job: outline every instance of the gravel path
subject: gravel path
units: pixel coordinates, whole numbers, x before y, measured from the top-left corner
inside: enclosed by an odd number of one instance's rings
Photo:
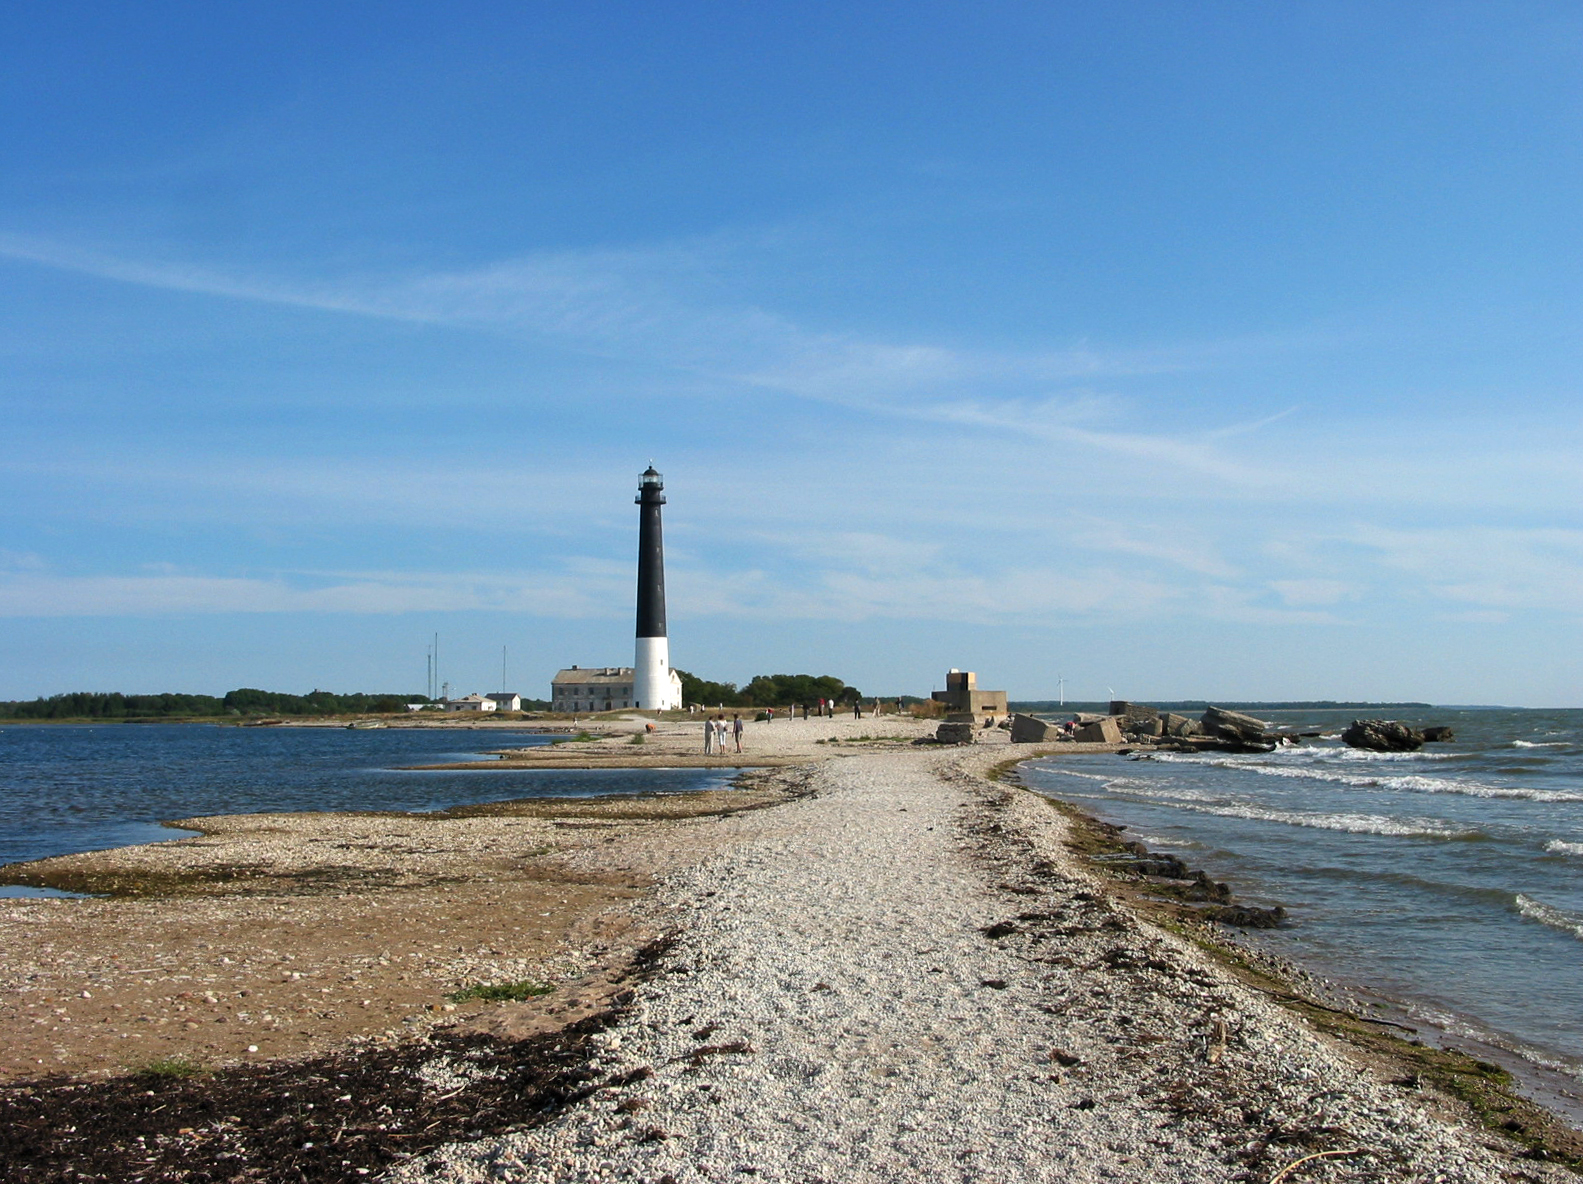
[[[1028,794],[994,787],[974,775],[985,753],[881,753],[830,760],[816,770],[817,797],[721,821],[738,833],[734,846],[667,881],[661,895],[682,923],[679,939],[627,1018],[603,1037],[601,1068],[632,1083],[603,1091],[543,1128],[495,1140],[451,1145],[403,1167],[393,1180],[647,1181],[760,1180],[853,1184],[870,1181],[1264,1181],[1314,1151],[1357,1152],[1307,1161],[1288,1180],[1480,1181],[1573,1179],[1544,1165],[1520,1165],[1482,1145],[1489,1139],[1432,1117],[1407,1090],[1380,1084],[1289,1016],[1233,982],[1189,945],[1120,913],[1060,848],[1061,818]]]

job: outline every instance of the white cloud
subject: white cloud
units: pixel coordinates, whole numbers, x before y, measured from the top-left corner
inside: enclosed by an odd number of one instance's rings
[[[1359,596],[1360,589],[1355,585],[1346,581],[1330,579],[1299,579],[1295,580],[1273,580],[1269,585],[1288,606],[1308,606],[1331,605]]]
[[[1354,531],[1353,540],[1375,553],[1381,565],[1415,576],[1430,595],[1491,610],[1544,610],[1583,613],[1583,530],[1560,528],[1513,528],[1481,527],[1408,530],[1368,527]]]
[[[1070,540],[1076,545],[1087,549],[1123,553],[1161,561],[1188,571],[1218,579],[1234,579],[1240,573],[1222,557],[1218,546],[1196,529],[1177,527],[1134,527],[1114,522],[1095,520],[1092,526],[1078,531]]]
[[[505,610],[552,618],[603,617],[627,594],[628,571],[616,572],[585,569],[548,576],[479,574],[365,574],[326,579],[229,577],[195,574],[105,575],[79,576],[33,572],[0,574],[0,617],[56,617],[238,613],[336,613],[383,614],[425,611]]]
[[[362,277],[313,282],[241,277],[191,265],[140,262],[21,236],[0,234],[0,255],[135,284],[340,313],[472,328],[554,341],[575,351],[667,367],[874,414],[975,428],[1015,438],[1032,437],[1080,451],[1190,472],[1219,481],[1263,487],[1277,478],[1269,466],[1227,455],[1220,441],[1263,424],[1209,422],[1187,433],[1130,430],[1094,415],[1092,393],[1052,397],[1051,385],[1181,370],[1202,365],[1214,348],[1100,351],[1086,344],[1031,351],[971,349],[923,341],[874,341],[854,332],[807,329],[779,313],[723,298],[710,288],[709,277],[730,270],[731,241],[720,239],[628,250],[593,250],[546,253],[450,273]]]

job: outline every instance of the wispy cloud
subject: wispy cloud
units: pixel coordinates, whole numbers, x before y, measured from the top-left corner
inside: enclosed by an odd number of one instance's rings
[[[1373,553],[1381,565],[1411,575],[1433,596],[1485,610],[1544,610],[1583,614],[1583,530],[1554,528],[1506,528],[1484,527],[1407,530],[1367,527],[1355,531],[1352,538]]]
[[[1047,442],[1242,484],[1265,484],[1272,476],[1258,465],[1226,455],[1220,443],[1232,434],[1256,432],[1262,424],[1213,424],[1185,433],[1128,429],[1090,414],[1105,398],[1072,386],[1191,369],[1213,353],[1193,344],[1181,349],[1101,350],[1085,342],[1052,349],[1009,351],[920,342],[873,340],[857,332],[809,329],[770,309],[722,297],[712,276],[730,271],[731,242],[706,240],[641,249],[545,253],[452,272],[347,277],[310,282],[244,275],[188,264],[139,261],[13,234],[0,234],[0,256],[132,284],[346,314],[467,328],[547,340],[573,351],[675,369],[738,387],[754,387],[880,415],[935,422]]]
[[[581,568],[550,574],[373,573],[323,577],[299,574],[262,578],[173,573],[80,576],[32,570],[0,572],[0,617],[154,616],[229,613],[351,613],[358,614],[506,610],[552,619],[606,617],[628,594],[629,574],[624,566],[599,567],[585,564]]]
[[[1182,527],[1152,526],[1135,526],[1109,521],[1091,519],[1088,524],[1077,530],[1071,537],[1072,543],[1085,549],[1127,554],[1163,562],[1169,565],[1215,579],[1230,580],[1239,577],[1238,569],[1224,559],[1218,546],[1201,532]]]

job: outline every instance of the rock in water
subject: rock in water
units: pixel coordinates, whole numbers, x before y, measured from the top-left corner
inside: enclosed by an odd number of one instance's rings
[[[1205,909],[1201,914],[1205,919],[1243,928],[1274,928],[1280,925],[1287,915],[1285,909],[1279,905],[1267,909],[1253,906],[1226,905]]]
[[[1417,751],[1425,741],[1425,734],[1398,721],[1384,720],[1355,720],[1342,734],[1342,740],[1351,747],[1382,752]]]
[[[1201,726],[1208,735],[1223,739],[1250,742],[1263,741],[1266,723],[1250,716],[1210,706],[1206,710],[1201,718]]]
[[[1426,743],[1435,742],[1452,742],[1455,738],[1454,729],[1448,726],[1431,726],[1423,729],[1423,738]]]

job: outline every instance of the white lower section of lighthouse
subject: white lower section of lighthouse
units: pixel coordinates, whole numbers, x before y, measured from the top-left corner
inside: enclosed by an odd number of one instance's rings
[[[636,641],[633,694],[636,707],[647,710],[674,710],[682,707],[680,677],[671,669],[668,659],[668,637],[638,637]]]

